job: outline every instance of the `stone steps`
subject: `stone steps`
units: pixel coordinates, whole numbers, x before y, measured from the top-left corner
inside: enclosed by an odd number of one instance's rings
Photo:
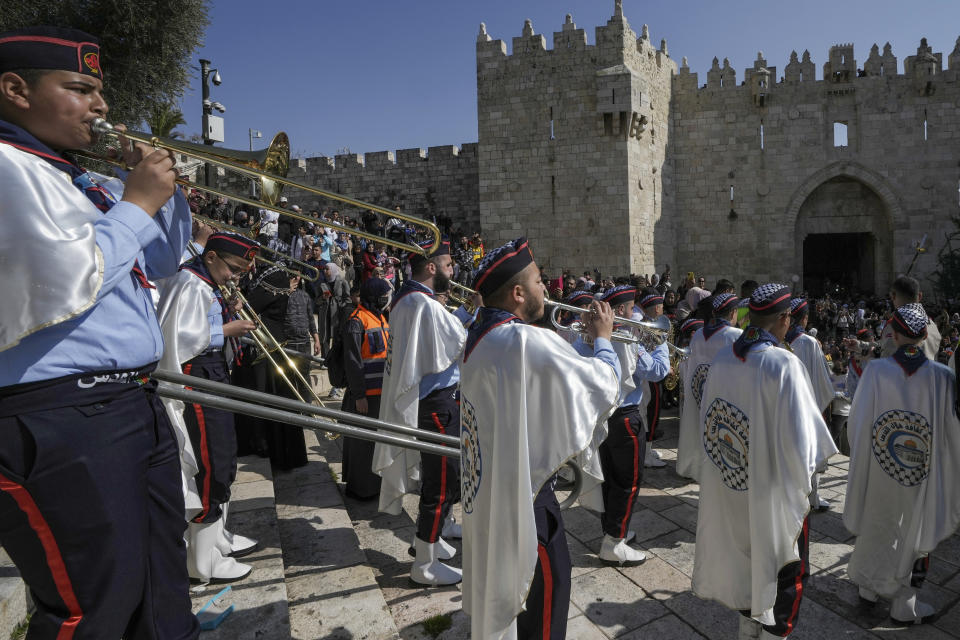
[[[26,587],[20,577],[16,568],[4,550],[0,546],[0,640],[7,640],[15,628],[27,618],[29,598]]]

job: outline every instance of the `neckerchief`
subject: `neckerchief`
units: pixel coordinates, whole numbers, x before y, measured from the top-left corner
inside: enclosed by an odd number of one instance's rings
[[[895,361],[900,365],[908,377],[913,375],[928,360],[924,352],[917,346],[913,344],[900,346],[892,356]]]
[[[398,302],[404,297],[412,293],[422,293],[434,299],[434,292],[429,288],[417,281],[412,279],[407,279],[402,285],[391,303],[391,310],[395,307]]]
[[[750,350],[761,344],[769,344],[777,347],[781,342],[774,335],[767,331],[758,327],[750,325],[735,342],[732,347],[735,354],[741,361],[745,361]]]
[[[728,320],[721,318],[714,318],[702,328],[705,340],[708,340],[724,328],[732,326],[732,325]]]
[[[801,334],[805,333],[804,328],[798,324],[792,324],[789,328],[786,334],[785,339],[787,343],[792,344]]]
[[[464,353],[464,363],[472,352],[472,351],[486,334],[493,329],[499,326],[516,322],[522,323],[522,320],[513,314],[498,308],[486,307],[480,307],[476,318],[469,328]]]
[[[200,255],[195,257],[181,265],[179,269],[188,271],[192,273],[210,286],[216,299],[220,303],[222,322],[226,324],[234,319],[234,315],[225,301],[220,288],[213,279]],[[229,340],[234,356],[236,365],[241,364],[242,350],[240,339],[235,336],[224,339]]]
[[[71,178],[74,185],[103,213],[109,211],[118,201],[105,189],[94,181],[89,173],[75,164],[69,161],[45,145],[24,129],[0,119],[0,143],[7,144],[44,160],[56,168],[68,174]],[[149,282],[136,260],[130,272],[140,285],[145,288],[151,289],[156,288]]]
[[[857,376],[862,376],[862,368],[858,364],[855,357],[851,356],[849,366],[853,369]]]

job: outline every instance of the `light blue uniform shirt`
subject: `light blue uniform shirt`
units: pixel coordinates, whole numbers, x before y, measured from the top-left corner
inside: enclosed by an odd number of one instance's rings
[[[592,347],[585,342],[581,335],[572,345],[579,355],[587,357],[592,356],[596,357],[609,364],[614,368],[618,381],[621,375],[621,368],[619,358],[614,350],[611,342],[605,338],[596,338]]]
[[[669,352],[666,344],[661,344],[650,353],[640,344],[636,370],[632,377],[637,388],[621,400],[619,407],[630,406],[642,404],[644,394],[647,389],[646,381],[659,381],[665,377],[669,369]],[[581,336],[572,344],[579,355],[588,355],[590,348],[583,340]],[[616,364],[617,375],[619,380],[621,372],[619,359],[614,351],[610,342],[604,340],[609,347]],[[596,340],[593,351],[596,352]]]
[[[211,338],[208,348],[213,349],[222,349],[224,345],[223,320],[220,301],[216,298],[212,303],[210,308],[207,313],[207,316],[210,327],[210,334]]]
[[[136,260],[150,281],[170,276],[177,272],[182,253],[191,235],[190,211],[185,199],[178,191],[153,219],[138,206],[121,200],[95,222],[96,242],[102,253],[104,263],[103,282],[94,306],[82,315],[27,336],[17,345],[0,354],[0,387],[57,378],[87,372],[137,369],[160,360],[163,348],[163,340],[149,290],[144,290],[130,272]]]

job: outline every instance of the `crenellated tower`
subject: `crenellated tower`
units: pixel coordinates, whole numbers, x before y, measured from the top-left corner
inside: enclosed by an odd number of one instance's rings
[[[595,30],[595,43],[589,45],[587,35],[568,14],[560,30],[553,33],[553,49],[547,49],[546,40],[527,19],[508,53],[505,41],[492,39],[482,23],[477,41],[479,209],[483,231],[493,244],[527,233],[539,262],[554,272],[566,266],[581,270],[598,268],[605,274],[649,273],[672,258],[673,236],[663,215],[670,177],[666,157],[670,131],[669,114],[675,62],[668,56],[666,40],[653,46],[645,24],[639,35],[631,28],[617,0],[612,18]]]

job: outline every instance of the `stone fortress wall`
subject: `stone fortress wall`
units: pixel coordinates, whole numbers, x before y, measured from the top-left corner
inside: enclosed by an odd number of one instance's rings
[[[505,41],[493,39],[482,24],[476,40],[479,143],[451,146],[296,160],[289,175],[330,190],[425,217],[447,215],[465,230],[481,229],[489,247],[526,233],[538,259],[552,274],[565,267],[600,270],[606,274],[651,273],[671,263],[676,281],[684,270],[699,270],[711,281],[719,277],[769,279],[813,285],[825,264],[855,275],[857,285],[883,293],[894,276],[906,270],[924,234],[929,240],[912,273],[924,279],[936,268],[936,256],[958,210],[960,143],[960,43],[946,58],[923,42],[901,65],[888,46],[875,46],[859,67],[851,44],[831,47],[820,81],[809,52],[793,53],[781,73],[760,55],[740,79],[727,60],[715,60],[703,83],[683,59],[679,66],[669,55],[665,39],[653,45],[645,24],[637,36],[615,0],[613,17],[595,30],[594,45],[568,14],[550,49],[528,20],[508,53]],[[318,198],[291,195],[291,202],[313,209]],[[845,127],[846,141],[834,134]]]

